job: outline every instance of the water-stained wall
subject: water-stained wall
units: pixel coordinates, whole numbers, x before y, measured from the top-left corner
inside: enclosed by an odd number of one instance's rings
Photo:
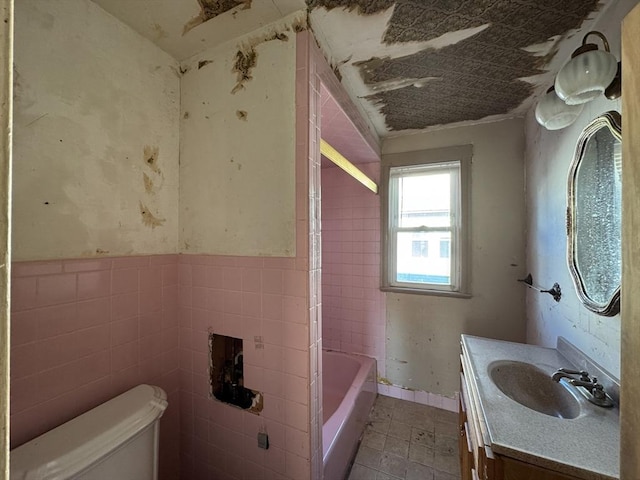
[[[383,154],[469,144],[474,145],[471,172],[471,229],[470,250],[471,298],[466,299],[437,296],[390,293],[386,295],[387,316],[386,331],[386,376],[392,384],[452,397],[459,389],[459,340],[462,333],[521,342],[525,339],[524,287],[516,281],[526,272],[525,260],[524,151],[524,132],[521,118],[389,139],[383,143]]]
[[[616,376],[620,375],[620,360],[621,324],[620,315],[613,317],[603,317],[590,312],[580,303],[568,268],[565,217],[567,202],[567,182],[569,169],[578,139],[584,127],[603,112],[610,110],[621,111],[621,100],[613,101],[600,97],[586,105],[575,123],[565,129],[557,131],[548,131],[537,124],[532,112],[527,116],[526,127],[527,149],[526,155],[527,181],[527,263],[534,279],[549,286],[558,281],[562,289],[562,300],[558,303],[549,303],[547,299],[534,292],[527,293],[527,342],[554,347],[558,336],[563,336]],[[636,4],[637,0],[621,0],[595,25],[595,29],[604,33],[607,37],[613,54],[620,60],[620,23],[625,14]],[[576,37],[575,42],[577,48],[579,41]]]
[[[300,16],[289,16],[279,23],[197,55],[182,64],[180,231],[180,252],[187,253],[275,256],[295,256],[295,107],[295,25],[300,25]]]
[[[69,0],[62,2],[24,1],[16,2],[13,218],[12,260],[28,260],[115,255],[172,253],[177,249],[179,110],[179,75],[177,62],[88,0]]]

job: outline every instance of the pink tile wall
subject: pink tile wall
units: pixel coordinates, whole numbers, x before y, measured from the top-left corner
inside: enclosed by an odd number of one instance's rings
[[[371,163],[379,163],[380,159],[380,155],[374,150],[368,142],[364,140],[352,122],[338,102],[329,91],[325,85],[321,86],[321,124],[322,138],[326,141],[339,152],[340,152],[354,164]],[[323,164],[331,165],[328,160],[323,159]]]
[[[166,255],[15,263],[12,268],[11,361],[11,446],[15,447],[57,426],[140,383],[156,384],[168,393],[169,406],[161,422],[161,478],[178,478],[179,396],[179,352],[177,311],[179,290],[177,255]]]
[[[309,401],[308,396],[309,344],[308,310],[306,297],[307,273],[299,258],[228,257],[223,256],[181,255],[179,260],[180,294],[180,367],[181,403],[182,478],[197,479],[221,479],[308,478],[309,440]],[[208,332],[241,338],[243,342],[245,387],[264,393],[264,409],[259,416],[209,397]],[[257,447],[257,434],[262,428],[269,434],[270,444],[268,451]]]
[[[306,31],[297,35],[296,132],[296,258],[286,258],[173,255],[21,263],[14,265],[12,289],[12,446],[17,446],[141,382],[159,385],[167,391],[170,405],[162,421],[160,478],[244,480],[277,479],[301,480],[322,477],[321,348],[320,173],[318,109],[320,82],[316,66],[321,60]],[[264,393],[264,410],[258,416],[209,398],[208,335],[209,331],[244,339],[245,385]],[[265,451],[257,447],[257,432],[267,431],[271,447]]]
[[[323,474],[322,411],[322,333],[321,226],[321,158],[319,150],[320,137],[322,73],[328,73],[329,67],[308,31],[297,36],[297,50],[299,54],[297,65],[298,88],[296,92],[297,118],[297,146],[304,150],[300,154],[304,164],[308,165],[307,184],[308,200],[307,204],[308,218],[309,286],[310,321],[310,372],[309,383],[310,387],[311,479],[321,479]]]
[[[321,382],[318,375],[320,316],[319,163],[315,106],[319,95],[309,59],[309,39],[307,31],[297,35],[296,107],[296,258],[284,258],[181,255],[179,260],[180,296],[181,465],[183,478],[237,480],[285,479],[298,480],[321,478],[322,456],[320,413]],[[259,416],[209,397],[208,332],[241,338],[243,342],[245,386],[264,393],[264,408]],[[260,430],[269,434],[270,448],[265,450],[258,448],[257,435]]]
[[[379,290],[380,274],[380,198],[337,167],[322,169],[322,267],[323,341],[325,347],[345,352],[365,354],[377,358],[379,375],[384,376],[385,352],[385,295]],[[379,164],[362,164],[358,167],[377,181],[379,177]]]

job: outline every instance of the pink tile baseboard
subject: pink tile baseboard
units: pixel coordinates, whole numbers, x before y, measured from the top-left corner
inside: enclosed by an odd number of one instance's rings
[[[378,384],[378,393],[382,395],[405,400],[446,410],[453,412],[458,412],[458,398],[459,394],[457,391],[453,398],[428,392],[416,390],[410,390],[393,385],[382,384]]]

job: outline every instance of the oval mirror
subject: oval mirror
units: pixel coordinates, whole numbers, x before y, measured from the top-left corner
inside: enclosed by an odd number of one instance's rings
[[[621,118],[619,112],[611,111],[599,116],[584,129],[578,141],[574,158],[569,172],[567,217],[568,255],[569,266],[578,295],[588,309],[600,315],[613,316],[619,312],[621,273],[621,197],[622,190],[621,173]]]

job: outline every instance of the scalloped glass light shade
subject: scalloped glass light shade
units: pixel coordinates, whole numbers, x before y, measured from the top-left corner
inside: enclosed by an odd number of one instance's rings
[[[566,127],[572,124],[582,112],[583,104],[577,105],[568,105],[559,98],[553,90],[545,95],[536,106],[535,113],[535,117],[539,124],[550,130],[558,130]]]
[[[578,55],[572,59],[558,72],[555,82],[555,89],[557,94],[567,105],[575,105],[585,103],[597,97],[610,85],[616,74],[617,68],[617,60],[611,53],[601,50],[593,50]]]

